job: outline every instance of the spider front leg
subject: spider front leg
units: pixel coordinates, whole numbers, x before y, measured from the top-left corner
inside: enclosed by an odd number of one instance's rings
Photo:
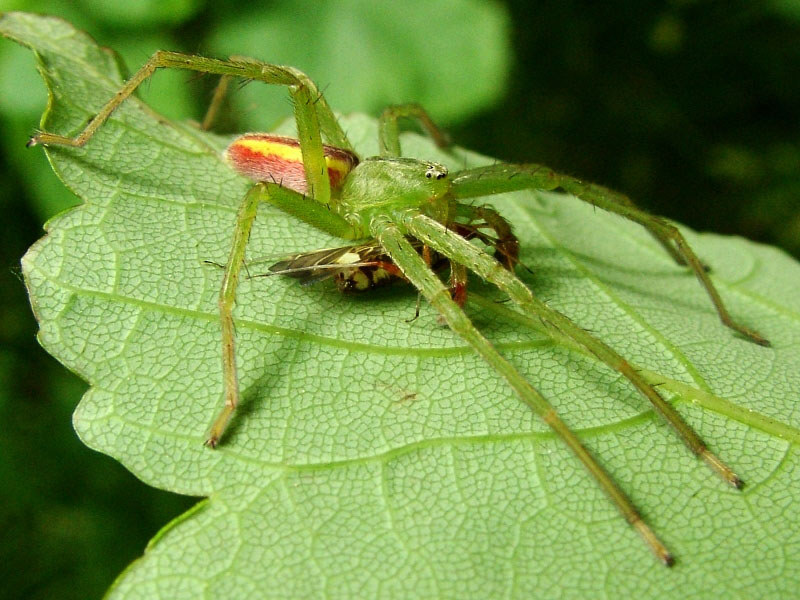
[[[541,165],[522,165],[499,164],[462,171],[453,178],[453,192],[456,198],[460,199],[528,189],[552,190],[560,188],[574,195],[581,200],[640,224],[653,234],[679,263],[686,265],[693,271],[710,298],[722,323],[753,342],[768,347],[771,343],[759,333],[737,322],[732,318],[715,286],[708,275],[706,268],[698,258],[684,237],[676,227],[662,218],[651,215],[635,207],[627,197],[602,186],[584,182],[573,177],[561,174]]]
[[[558,416],[551,404],[513,367],[475,327],[461,308],[451,297],[451,292],[425,263],[398,227],[389,217],[384,215],[373,218],[370,229],[392,260],[444,319],[452,330],[473,347],[476,351],[511,387],[526,404],[563,440],[610,498],[631,526],[635,528],[658,559],[668,567],[674,563],[673,556],[643,519],[629,498],[616,484],[576,436]],[[458,234],[448,231],[448,235],[458,238],[466,245],[482,253]],[[498,263],[484,254],[491,261],[501,270],[509,272]]]
[[[404,213],[400,223],[409,233],[441,254],[464,264],[481,277],[494,284],[527,314],[536,316],[546,325],[552,336],[565,339],[570,344],[577,344],[622,375],[652,404],[655,409],[675,430],[690,450],[704,461],[726,482],[736,488],[742,488],[743,482],[731,469],[709,450],[702,440],[683,419],[677,411],[620,355],[606,344],[577,325],[567,317],[538,300],[523,282],[493,258],[441,224],[425,215]]]
[[[245,197],[237,214],[231,249],[222,280],[218,301],[222,333],[222,359],[224,402],[211,427],[205,444],[213,449],[217,446],[239,403],[239,390],[235,351],[235,331],[233,312],[241,270],[245,263],[246,247],[259,205],[263,202],[272,204],[333,235],[347,239],[354,238],[353,228],[346,221],[314,200],[277,184],[258,183],[251,188]]]

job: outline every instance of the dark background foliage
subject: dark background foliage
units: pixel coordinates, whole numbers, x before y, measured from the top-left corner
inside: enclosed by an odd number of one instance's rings
[[[0,9],[34,10],[65,17],[123,55],[134,69],[157,47],[221,55],[237,53],[295,65],[309,71],[328,92],[334,108],[375,113],[387,102],[422,100],[459,144],[505,160],[540,162],[626,192],[646,208],[698,229],[734,234],[777,245],[800,257],[800,1],[644,2],[640,0],[524,2],[435,2],[424,22],[406,10],[388,18],[367,1],[335,2],[320,15],[309,2],[250,2],[244,14],[241,2],[182,0],[115,3],[0,0]],[[41,152],[23,148],[44,107],[46,97],[31,54],[4,41],[0,45],[1,200],[5,214],[0,235],[0,340],[0,423],[0,530],[4,531],[0,559],[4,596],[18,598],[83,598],[100,596],[116,574],[138,555],[161,526],[195,502],[145,487],[114,461],[83,448],[70,426],[70,414],[85,387],[39,348],[34,339],[35,327],[18,274],[18,259],[41,234],[43,220],[78,201],[54,178]],[[147,86],[141,95],[171,118],[200,118],[212,82],[164,73]],[[283,96],[256,116],[247,88],[235,94],[223,126],[230,130],[250,129],[290,111]],[[331,31],[341,34],[332,46]]]

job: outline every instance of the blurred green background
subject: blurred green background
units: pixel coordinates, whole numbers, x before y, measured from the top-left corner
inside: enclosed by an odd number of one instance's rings
[[[387,103],[421,101],[459,144],[505,160],[540,162],[626,192],[644,207],[699,229],[742,235],[800,254],[800,0],[677,2],[610,0],[606,2],[435,0],[396,3],[352,0],[323,3],[304,0],[241,3],[224,0],[31,1],[0,0],[0,10],[27,10],[64,17],[122,55],[133,70],[156,49],[172,49],[221,56],[241,54],[296,66],[313,75],[336,110],[376,113]],[[97,598],[162,525],[196,501],[149,489],[112,460],[84,448],[71,429],[70,414],[86,386],[39,349],[33,337],[36,329],[18,273],[18,262],[27,247],[41,236],[43,221],[78,201],[55,178],[40,150],[23,147],[45,107],[46,95],[31,53],[5,40],[0,43],[0,200],[5,216],[0,234],[0,338],[0,416],[4,431],[0,439],[0,578],[3,598]],[[201,118],[214,81],[185,74],[161,72],[139,94],[169,118]],[[236,90],[220,127],[229,131],[266,129],[291,111],[285,92],[252,85]]]

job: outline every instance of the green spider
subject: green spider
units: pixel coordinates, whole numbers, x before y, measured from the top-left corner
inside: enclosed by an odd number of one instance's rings
[[[221,323],[224,402],[212,425],[205,445],[216,448],[239,402],[233,310],[248,239],[260,203],[269,203],[327,233],[358,244],[342,249],[337,257],[356,270],[340,272],[343,285],[355,285],[363,267],[383,269],[389,278],[401,278],[412,284],[456,334],[462,337],[518,395],[570,448],[661,562],[672,565],[673,556],[644,521],[628,498],[558,416],[549,402],[510,364],[478,330],[463,310],[468,270],[493,284],[523,311],[541,321],[553,337],[583,349],[625,377],[672,426],[691,451],[734,488],[741,488],[744,482],[712,452],[664,398],[616,351],[534,296],[514,273],[518,244],[509,224],[493,208],[466,203],[468,199],[526,189],[552,190],[560,188],[593,205],[643,225],[678,263],[689,267],[706,290],[723,324],[759,345],[770,345],[764,337],[733,320],[701,263],[676,227],[635,207],[626,196],[537,165],[497,164],[450,173],[442,164],[401,157],[398,119],[412,118],[443,148],[448,140],[418,104],[386,108],[379,121],[379,157],[362,158],[356,154],[328,104],[313,82],[297,69],[237,57],[226,61],[160,50],[151,57],[74,138],[43,132],[35,134],[28,144],[83,146],[126,98],[159,68],[177,68],[223,76],[203,125],[211,123],[230,77],[287,86],[294,106],[298,139],[249,133],[234,140],[225,153],[232,167],[255,181],[240,206],[218,299]],[[312,253],[288,258],[300,270],[313,269],[313,261],[325,262],[324,254]],[[439,276],[442,261],[450,266],[449,286]],[[475,238],[494,248],[494,257],[471,242]]]

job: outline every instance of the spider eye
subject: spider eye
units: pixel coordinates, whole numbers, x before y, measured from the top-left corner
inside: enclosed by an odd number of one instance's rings
[[[447,176],[448,173],[447,168],[442,165],[436,164],[428,164],[426,172],[425,177],[429,179],[434,178],[437,180],[440,180]]]

